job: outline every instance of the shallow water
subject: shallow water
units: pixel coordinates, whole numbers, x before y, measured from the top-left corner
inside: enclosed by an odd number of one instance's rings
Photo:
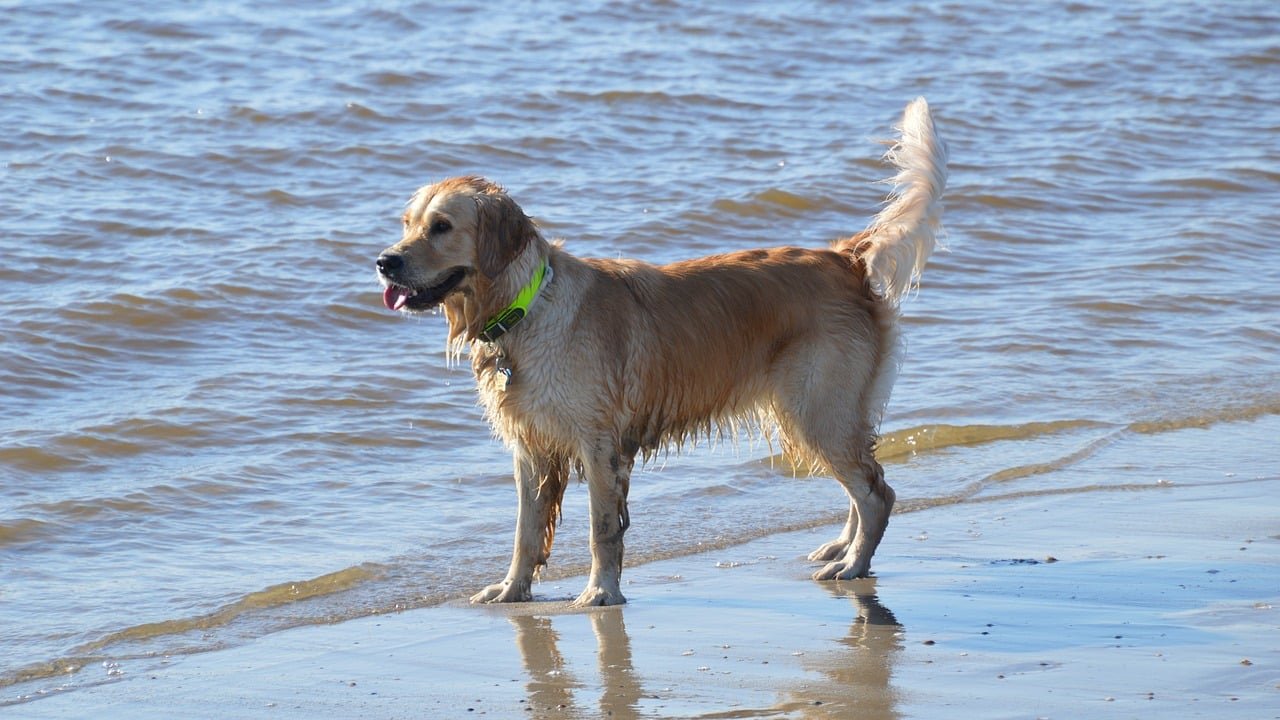
[[[908,355],[886,417],[883,459],[905,509],[986,496],[1280,473],[1273,442],[1280,394],[1280,15],[1270,4],[1067,3],[1014,12],[993,1],[854,8],[832,3],[740,3],[717,11],[686,3],[516,4],[497,13],[460,5],[391,3],[375,8],[285,1],[266,8],[245,3],[5,3],[0,92],[0,670],[0,702],[105,676],[115,658],[220,647],[284,627],[441,602],[476,589],[504,570],[514,516],[509,457],[484,427],[467,369],[446,366],[443,318],[402,319],[382,310],[371,261],[397,237],[399,211],[414,187],[448,175],[477,171],[503,183],[549,234],[579,255],[671,260],[735,248],[824,243],[860,229],[884,195],[880,140],[911,97],[927,95],[952,158],[945,217],[950,251],[931,260],[919,294],[904,305]],[[744,442],[672,453],[636,475],[628,553],[632,563],[841,518],[843,493],[828,478],[795,478],[767,443]],[[585,567],[585,489],[572,489],[549,575],[561,577]],[[1184,441],[1197,427],[1238,427],[1238,441],[1216,452]]]

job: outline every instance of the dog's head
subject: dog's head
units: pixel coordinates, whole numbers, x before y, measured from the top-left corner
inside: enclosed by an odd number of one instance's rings
[[[483,298],[506,268],[539,235],[536,226],[500,186],[478,177],[469,176],[450,179],[420,188],[410,199],[403,216],[402,239],[382,252],[376,262],[379,278],[384,286],[384,303],[389,310],[423,312],[454,299]]]

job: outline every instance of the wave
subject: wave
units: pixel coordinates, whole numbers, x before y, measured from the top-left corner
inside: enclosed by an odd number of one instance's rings
[[[34,541],[49,532],[50,523],[31,518],[19,518],[0,522],[0,547],[12,544],[17,544]]]
[[[1064,432],[1113,426],[1108,423],[1090,420],[1060,420],[1024,423],[1015,425],[959,425],[937,424],[919,426],[890,432],[882,436],[877,452],[877,458],[882,461],[895,459],[919,452],[934,451],[952,447],[969,446],[1008,440],[1024,440]]]
[[[775,188],[770,188],[759,193],[745,201],[726,199],[720,199],[713,202],[712,206],[716,211],[749,218],[769,217],[778,215],[800,217],[825,207],[826,203],[822,198],[810,197]]]
[[[281,583],[248,594],[207,614],[140,624],[110,632],[97,639],[74,648],[67,656],[44,662],[35,663],[0,675],[0,688],[25,682],[74,673],[88,665],[101,661],[106,657],[104,651],[130,645],[138,645],[159,639],[182,637],[199,630],[203,633],[229,625],[247,614],[273,609],[343,592],[382,576],[385,567],[372,563],[366,563],[307,580]],[[153,653],[131,655],[114,652],[109,656],[116,659],[129,659],[149,656]],[[217,642],[193,646],[187,650],[215,649]],[[284,626],[307,624],[308,619],[300,617]]]
[[[882,463],[900,462],[916,455],[960,447],[966,447],[1011,440],[1028,440],[1071,431],[1116,427],[1112,423],[1090,420],[1061,420],[1033,422],[1011,425],[976,424],[971,425],[933,424],[914,426],[883,433],[876,450],[877,460]],[[792,467],[796,476],[809,476],[817,474],[806,465],[798,463],[784,453],[775,453],[759,461],[773,467]]]
[[[759,110],[764,106],[754,102],[712,94],[698,93],[670,93],[659,91],[637,90],[610,90],[595,92],[587,92],[572,90],[563,90],[556,95],[570,105],[584,103],[601,103],[608,106],[627,104],[634,104],[646,107],[657,106],[698,106],[722,109]]]

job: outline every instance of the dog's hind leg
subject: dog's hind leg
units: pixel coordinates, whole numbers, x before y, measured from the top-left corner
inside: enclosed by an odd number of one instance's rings
[[[564,457],[553,455],[536,454],[523,447],[518,447],[515,454],[515,481],[518,499],[518,507],[513,554],[509,570],[503,581],[489,586],[471,597],[472,603],[511,602],[529,601],[532,597],[531,586],[536,571],[547,562],[559,517],[561,503],[568,479],[568,463]]]
[[[850,504],[847,520],[839,536],[834,540],[824,544],[808,555],[808,560],[813,561],[828,562],[844,556],[853,541],[859,524],[857,508],[854,502],[854,497],[850,492],[849,496]]]
[[[852,348],[807,347],[805,354],[786,359],[775,381],[774,411],[786,441],[800,453],[818,461],[833,473],[845,490],[850,502],[847,520],[839,536],[811,553],[808,559],[828,563],[813,575],[815,580],[848,579],[867,576],[872,557],[884,533],[896,495],[884,481],[883,472],[874,455],[875,424],[880,408],[869,408],[883,393],[878,382],[882,372],[880,359],[863,345]]]
[[[586,588],[572,604],[576,607],[583,607],[621,604],[626,602],[620,589],[623,555],[623,536],[630,524],[627,502],[630,475],[634,462],[635,450],[620,449],[613,441],[600,441],[583,453],[583,469],[589,486],[592,566]]]
[[[856,570],[854,577],[864,576],[871,556],[883,535],[896,495],[883,479],[883,469],[875,459],[873,445],[831,464],[837,479],[845,490],[850,502],[847,520],[839,536],[810,553],[808,560],[819,562],[845,561],[847,555],[852,561],[863,557],[867,562],[853,564]],[[814,575],[815,579],[833,579],[819,576],[828,573],[831,568],[825,568]],[[863,517],[868,519],[867,532],[859,535]],[[868,431],[865,438],[855,441],[867,445],[873,436]],[[824,453],[828,456],[842,457],[845,453]],[[855,548],[860,538],[862,545]]]
[[[866,446],[846,461],[832,463],[834,472],[850,497],[851,506],[848,520],[839,539],[824,546],[809,557],[814,560],[830,560],[827,564],[812,575],[815,580],[848,579],[865,577],[869,574],[871,559],[883,536],[897,495],[883,479],[883,470],[876,460],[868,439],[858,444]]]

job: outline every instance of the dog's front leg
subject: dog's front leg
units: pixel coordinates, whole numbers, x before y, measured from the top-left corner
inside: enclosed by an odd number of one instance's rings
[[[515,479],[518,501],[516,528],[512,559],[508,573],[503,581],[489,586],[471,597],[472,603],[519,602],[532,600],[531,585],[535,571],[547,561],[559,516],[559,510],[568,478],[568,465],[562,458],[540,454],[520,446],[515,453]]]
[[[614,605],[627,602],[620,590],[623,554],[623,536],[630,523],[627,502],[630,474],[634,460],[634,453],[618,449],[615,443],[597,443],[593,452],[585,453],[583,465],[589,487],[591,532],[590,541],[592,564],[589,580],[585,589],[573,603],[575,607]]]

